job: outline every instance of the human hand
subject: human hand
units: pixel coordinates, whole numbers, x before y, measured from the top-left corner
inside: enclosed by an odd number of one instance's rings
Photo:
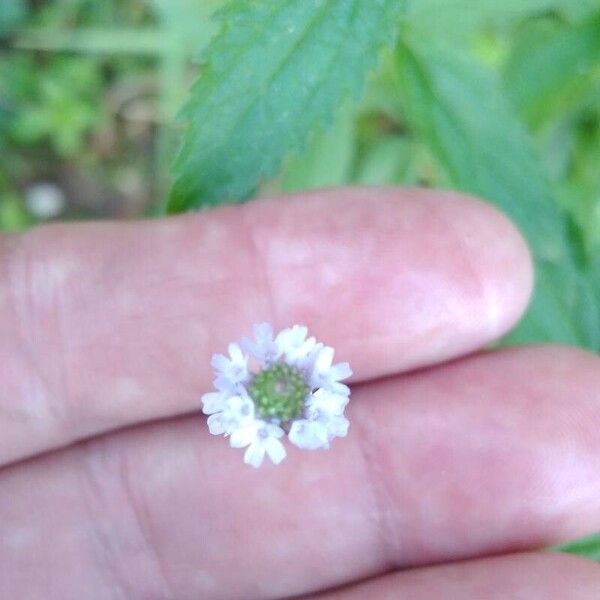
[[[0,597],[23,600],[280,598],[305,594],[312,598],[545,598],[597,598],[600,576],[597,565],[579,558],[529,552],[591,531],[600,524],[600,360],[579,350],[557,347],[527,347],[472,353],[502,335],[517,321],[529,299],[532,275],[526,246],[507,220],[485,204],[455,195],[417,190],[351,189],[316,193],[147,223],[55,225],[0,241],[0,485]],[[349,408],[350,433],[327,451],[306,452],[291,447],[284,463],[252,469],[222,440],[209,435],[200,411],[200,395],[211,388],[210,356],[264,319],[279,327],[301,322],[351,364],[355,374]]]

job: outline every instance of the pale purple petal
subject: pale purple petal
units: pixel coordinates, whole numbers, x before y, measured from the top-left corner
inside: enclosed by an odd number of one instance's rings
[[[211,365],[216,371],[222,372],[227,369],[230,362],[228,358],[222,354],[214,354],[211,359]]]
[[[274,362],[280,357],[281,352],[277,344],[274,340],[272,327],[267,323],[263,323],[254,327],[254,332],[255,340],[246,337],[242,341],[242,347],[247,351],[255,358],[262,363],[267,364]]]
[[[316,344],[315,337],[306,338],[308,330],[305,326],[294,325],[294,327],[285,329],[278,334],[275,340],[280,350],[285,356],[286,362],[293,364],[304,360],[310,353]]]

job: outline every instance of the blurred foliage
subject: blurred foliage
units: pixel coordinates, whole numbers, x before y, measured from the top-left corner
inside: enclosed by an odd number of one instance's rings
[[[600,350],[600,0],[350,0],[283,0],[276,5],[265,0],[57,0],[50,2],[1,0],[0,34],[5,40],[0,65],[0,228],[24,228],[39,218],[27,206],[28,185],[48,178],[65,188],[68,202],[64,217],[103,215],[131,216],[160,210],[168,187],[168,168],[180,133],[186,139],[174,170],[175,179],[169,209],[175,211],[246,200],[262,194],[345,184],[397,184],[452,188],[478,195],[507,212],[529,240],[537,265],[537,286],[530,311],[506,342],[560,341]],[[570,550],[598,557],[599,537],[572,545]],[[173,118],[176,108],[184,103],[191,76],[200,72],[178,123]],[[90,177],[99,198],[92,209],[84,204],[90,194]],[[218,22],[207,19],[210,13],[227,4]],[[395,24],[398,38],[392,43],[391,29]]]
[[[24,21],[27,13],[26,6],[24,0],[3,0],[3,2],[0,6],[0,35],[8,33]]]
[[[100,3],[93,0],[65,0],[58,2],[24,2],[0,4],[0,33],[4,38],[0,61],[0,228],[15,229],[26,227],[49,215],[35,211],[28,199],[33,189],[49,189],[51,183],[66,203],[57,214],[63,218],[136,215],[145,210],[155,195],[161,179],[148,175],[157,171],[157,125],[161,121],[156,42],[150,52],[141,52],[138,39],[131,39],[135,52],[115,53],[112,44],[120,38],[114,31],[121,28],[136,32],[155,25],[158,19],[148,2],[112,0]],[[92,37],[97,47],[78,48],[74,42]]]
[[[9,65],[0,65],[0,79],[9,90],[11,104],[20,108],[13,114],[9,127],[9,131],[13,141],[20,146],[25,146],[44,143],[58,156],[68,158],[75,156],[86,147],[88,134],[100,126],[104,117],[102,103],[102,79],[98,68],[94,63],[77,57],[59,56],[38,73],[34,58],[30,55],[17,56]]]

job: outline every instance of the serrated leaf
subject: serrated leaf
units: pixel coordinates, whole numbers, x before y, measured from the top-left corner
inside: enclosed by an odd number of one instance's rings
[[[449,47],[436,46],[431,40],[424,41],[407,34],[400,45],[398,70],[403,96],[410,122],[421,134],[457,189],[477,195],[496,204],[514,220],[530,243],[537,265],[537,284],[532,304],[525,318],[510,339],[515,342],[558,341],[599,348],[598,301],[592,296],[590,284],[576,265],[567,237],[567,221],[555,202],[549,185],[534,152],[529,138],[502,92],[497,78],[469,57]]]
[[[507,61],[504,71],[505,86],[514,104],[527,121],[535,127],[546,120],[591,83],[600,67],[600,13],[589,20],[574,26],[564,24],[553,31],[545,34],[541,31],[537,36],[529,29],[520,35]]]
[[[168,205],[169,213],[246,198],[262,179],[273,176],[290,150],[302,150],[311,131],[329,124],[336,109],[349,94],[357,96],[363,86],[367,72],[375,64],[380,48],[391,40],[402,3],[394,0],[259,0],[242,2],[235,0],[222,15],[224,27],[207,49],[204,66],[182,115],[188,122],[183,144],[173,169],[176,179]]]

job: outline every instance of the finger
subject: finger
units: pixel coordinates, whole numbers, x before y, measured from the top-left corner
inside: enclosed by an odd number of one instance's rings
[[[132,224],[59,225],[6,239],[0,274],[0,464],[93,434],[144,420],[175,415],[198,408],[200,395],[211,388],[210,356],[235,338],[248,334],[253,323],[267,320],[284,327],[297,322],[309,325],[312,333],[337,349],[340,360],[350,360],[359,380],[442,360],[476,348],[504,332],[520,316],[530,293],[531,271],[527,251],[520,237],[506,219],[482,203],[462,197],[430,191],[401,191],[389,189],[347,189],[264,202],[163,221]]]
[[[564,600],[597,600],[600,587],[600,567],[592,562],[575,556],[552,554],[518,554],[433,567],[423,568],[392,574],[342,590],[316,596],[311,596],[310,600],[390,600],[400,598],[404,600],[428,600],[439,598],[446,600]]]
[[[274,598],[326,589],[397,568],[544,546],[597,529],[600,524],[600,438],[597,425],[600,418],[600,359],[575,350],[544,348],[510,350],[474,357],[434,369],[359,387],[348,409],[352,423],[349,437],[334,444],[330,452],[293,451],[282,464],[254,470],[242,464],[241,453],[228,447],[226,440],[206,435],[204,423],[196,416],[155,424],[112,435],[4,471],[0,476],[0,561],[8,574],[10,597],[22,597],[37,584],[45,587],[52,576],[54,597],[81,597],[91,584],[98,585],[99,598],[110,584],[131,591],[124,597],[160,598]],[[31,582],[30,565],[39,568],[39,582]],[[69,565],[77,562],[81,565],[75,574]]]

